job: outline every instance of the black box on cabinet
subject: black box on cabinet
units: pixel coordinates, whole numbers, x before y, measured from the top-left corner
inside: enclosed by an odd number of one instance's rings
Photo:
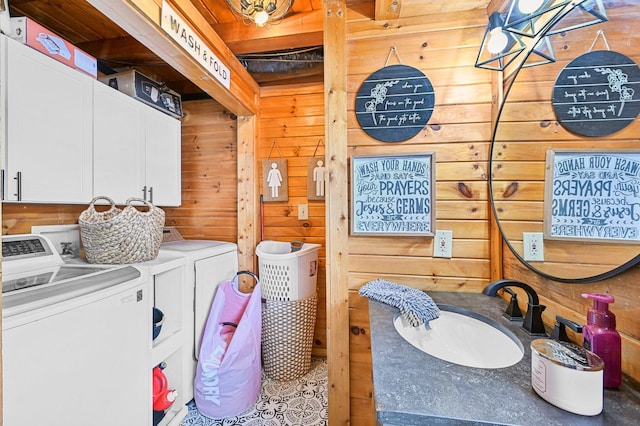
[[[183,114],[181,102],[181,96],[177,93],[169,89],[163,84],[156,81],[144,75],[136,70],[128,70],[128,71],[112,74],[99,78],[100,81],[163,112],[175,117],[182,118]]]

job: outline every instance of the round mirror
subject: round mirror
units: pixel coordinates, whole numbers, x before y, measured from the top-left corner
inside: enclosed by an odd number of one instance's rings
[[[505,242],[515,257],[533,271],[547,278],[562,282],[586,283],[608,278],[640,263],[640,121],[634,116],[621,126],[616,118],[624,107],[636,103],[627,112],[640,106],[640,79],[624,78],[633,72],[640,60],[633,33],[620,30],[634,25],[632,16],[640,11],[640,2],[611,2],[607,4],[608,21],[569,31],[560,31],[548,37],[557,61],[539,66],[521,67],[512,76],[497,118],[491,149],[489,186],[495,217]],[[576,132],[576,120],[587,120],[593,136]],[[573,14],[568,14],[547,31],[547,35],[555,32],[568,19],[576,23]],[[612,61],[609,52],[617,52],[616,61]],[[529,63],[535,53],[529,54],[525,63]],[[578,67],[570,68],[584,55]]]

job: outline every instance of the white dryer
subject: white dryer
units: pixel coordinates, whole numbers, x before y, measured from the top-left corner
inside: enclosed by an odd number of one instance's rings
[[[186,257],[186,281],[191,293],[188,297],[193,297],[193,313],[188,313],[189,317],[185,319],[185,324],[193,330],[188,335],[193,336],[191,340],[193,362],[186,366],[189,371],[189,377],[194,378],[202,334],[212,301],[219,283],[223,281],[232,279],[238,271],[238,258],[237,245],[234,243],[210,240],[185,240],[174,227],[166,227],[164,233],[164,238],[159,252],[176,253]],[[193,387],[186,396],[188,400],[193,398]]]

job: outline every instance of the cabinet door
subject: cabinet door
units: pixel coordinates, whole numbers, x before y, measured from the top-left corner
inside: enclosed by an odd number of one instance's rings
[[[6,84],[7,109],[6,155],[7,171],[5,177],[8,189],[4,199],[11,201],[61,203],[88,203],[92,197],[92,168],[93,164],[92,141],[92,87],[93,79],[48,57],[37,51],[14,40],[3,37],[6,47]]]
[[[110,197],[118,204],[124,204],[127,198],[135,197],[142,198],[145,184],[145,135],[144,116],[147,106],[134,99],[96,80],[94,84],[94,192],[96,196],[103,195]]]
[[[147,197],[154,205],[165,206],[181,206],[181,122],[173,117],[151,108],[147,108],[146,114],[146,184],[152,195]]]

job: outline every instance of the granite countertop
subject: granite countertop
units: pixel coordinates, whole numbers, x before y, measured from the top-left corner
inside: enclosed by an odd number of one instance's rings
[[[604,411],[599,415],[590,417],[573,414],[552,405],[537,395],[531,385],[531,360],[530,342],[538,338],[527,335],[521,328],[521,322],[511,322],[502,316],[507,303],[502,299],[476,293],[428,292],[436,303],[457,306],[472,310],[495,320],[514,332],[526,349],[523,359],[511,367],[496,369],[483,369],[462,366],[433,357],[415,348],[403,339],[396,331],[393,324],[393,317],[398,309],[370,299],[369,304],[375,406],[379,424],[408,426],[412,425],[475,424],[540,425],[637,425],[640,420],[640,393],[633,383],[625,378],[623,385],[619,390],[604,390]]]

